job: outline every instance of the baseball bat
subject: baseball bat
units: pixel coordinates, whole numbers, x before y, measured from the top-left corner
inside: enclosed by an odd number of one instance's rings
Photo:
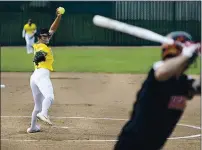
[[[172,39],[161,35],[147,29],[146,29],[139,27],[135,26],[125,23],[115,20],[102,16],[98,15],[95,15],[93,18],[93,23],[97,26],[110,29],[113,30],[121,32],[137,37],[147,40],[161,43],[166,44],[174,44],[174,40]]]

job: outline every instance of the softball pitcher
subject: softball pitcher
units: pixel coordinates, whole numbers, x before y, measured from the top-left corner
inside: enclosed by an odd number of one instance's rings
[[[37,28],[35,24],[33,23],[31,19],[29,19],[27,24],[25,24],[22,32],[22,37],[25,38],[26,42],[27,54],[33,53],[33,50],[32,45],[33,45],[35,41],[35,37],[34,36],[36,32]]]
[[[52,125],[52,124],[48,116],[48,111],[50,107],[54,100],[54,96],[53,87],[50,78],[50,72],[54,70],[53,69],[52,65],[54,61],[54,60],[51,48],[47,46],[48,43],[52,36],[55,32],[57,29],[61,19],[62,14],[60,14],[57,8],[56,12],[57,16],[55,20],[52,24],[50,28],[51,29],[42,29],[37,33],[38,41],[38,42],[33,45],[34,53],[34,60],[35,70],[31,76],[30,80],[30,84],[35,104],[32,114],[31,125],[31,127],[27,129],[28,134],[29,133],[33,133],[41,131],[40,130],[40,128],[37,124],[36,126],[37,118],[41,120],[50,125]]]

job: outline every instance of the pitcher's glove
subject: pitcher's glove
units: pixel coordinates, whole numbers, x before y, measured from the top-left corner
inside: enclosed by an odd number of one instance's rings
[[[35,62],[35,63],[38,67],[39,62],[45,61],[46,59],[46,57],[44,57],[48,54],[42,51],[38,51],[37,53],[36,51],[33,62]]]

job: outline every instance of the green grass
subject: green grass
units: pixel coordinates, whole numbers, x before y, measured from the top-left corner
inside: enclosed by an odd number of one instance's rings
[[[149,69],[155,61],[160,60],[161,53],[159,48],[150,48],[142,47],[126,48],[128,47],[120,48],[109,48],[105,47],[101,48],[96,48],[94,47],[90,48],[80,47],[82,48],[64,47],[54,47],[52,48],[54,55],[55,60],[53,66],[55,71],[62,72],[97,72],[120,73],[147,73]],[[1,72],[28,72],[33,71],[33,64],[32,62],[33,58],[32,54],[28,55],[26,52],[25,47],[1,47]],[[188,73],[195,74],[199,74],[200,70],[199,58],[197,61],[197,67],[192,66],[188,71]]]

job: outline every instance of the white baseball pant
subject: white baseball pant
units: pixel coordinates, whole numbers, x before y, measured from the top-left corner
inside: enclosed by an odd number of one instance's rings
[[[32,46],[34,44],[35,41],[35,37],[34,36],[32,37],[32,35],[29,34],[25,34],[25,40],[26,40],[26,49],[27,49],[27,54],[33,53],[33,49]],[[32,37],[32,38],[31,38]]]
[[[37,114],[40,112],[45,116],[47,117],[48,115],[48,110],[53,102],[54,101],[54,97],[53,88],[50,78],[50,72],[48,69],[40,68],[41,69],[36,69],[32,75],[31,76],[30,81],[30,85],[32,92],[35,105],[32,114],[31,129],[34,129],[36,126]]]

